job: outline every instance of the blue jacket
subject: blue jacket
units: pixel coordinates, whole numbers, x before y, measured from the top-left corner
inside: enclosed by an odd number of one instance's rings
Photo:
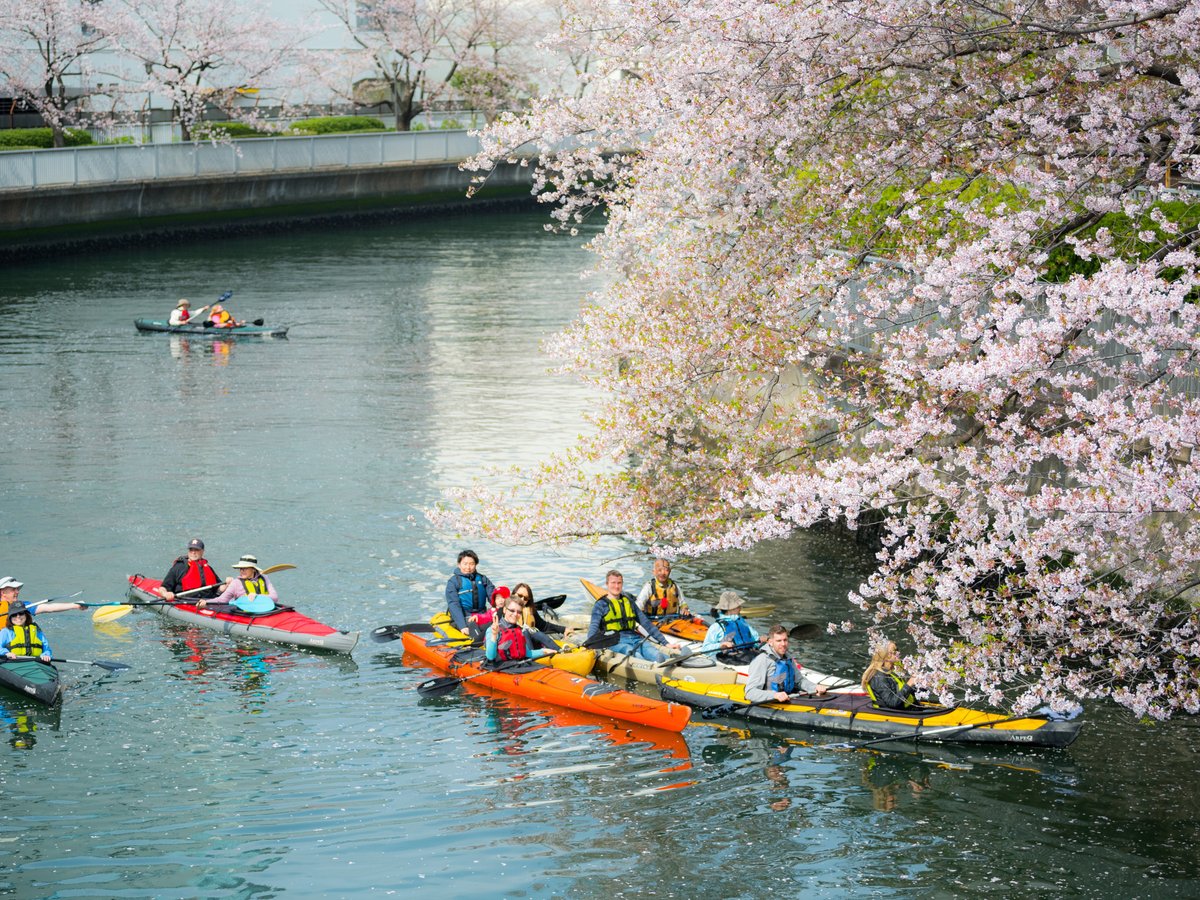
[[[447,610],[457,628],[461,631],[467,631],[467,616],[488,610],[490,598],[495,588],[491,581],[484,575],[477,571],[470,578],[456,570],[448,580],[445,591]]]

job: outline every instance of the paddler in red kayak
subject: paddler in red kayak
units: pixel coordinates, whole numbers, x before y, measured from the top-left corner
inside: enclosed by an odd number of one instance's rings
[[[163,599],[174,600],[177,593],[187,592],[203,587],[210,586],[210,590],[187,595],[192,598],[210,599],[219,593],[223,584],[204,557],[205,543],[198,537],[187,542],[186,555],[177,558],[156,591]]]
[[[238,572],[238,577],[229,579],[223,592],[217,597],[210,601],[201,600],[196,604],[199,609],[209,604],[227,604],[237,611],[249,613],[262,613],[269,612],[275,608],[278,596],[268,577],[261,572],[257,558],[249,554],[244,554],[233,566]]]

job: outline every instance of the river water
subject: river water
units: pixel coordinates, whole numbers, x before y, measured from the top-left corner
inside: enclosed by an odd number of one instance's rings
[[[1069,751],[832,750],[828,738],[699,721],[675,738],[466,689],[425,701],[412,688],[431,673],[399,649],[363,640],[350,658],[230,640],[141,611],[102,626],[80,611],[42,617],[57,656],[128,662],[127,673],[64,665],[65,702],[53,711],[32,710],[7,692],[0,700],[1,895],[19,897],[295,897],[421,894],[440,897],[1151,897],[1200,895],[1196,723],[1139,726],[1109,705],[1089,709],[1083,735]],[[8,268],[0,282],[0,571],[25,581],[24,600],[83,591],[90,602],[120,599],[128,573],[162,574],[195,534],[222,575],[243,552],[299,567],[273,578],[284,599],[331,624],[362,631],[431,615],[463,541],[431,531],[419,511],[487,467],[532,461],[578,434],[589,395],[576,383],[548,375],[538,343],[578,312],[587,260],[579,239],[544,233],[540,213],[494,213],[83,256]],[[676,576],[701,601],[730,586],[776,611],[757,626],[845,618],[845,596],[871,563],[855,543],[827,532],[679,565]],[[585,608],[577,578],[597,580],[615,563],[635,585],[650,572],[641,548],[615,543],[553,551],[469,542],[496,583],[530,580],[539,594],[569,593],[565,611]],[[202,304],[231,288],[235,313],[294,325],[289,339],[231,343],[135,334],[134,317],[165,317],[180,295]],[[815,667],[856,676],[866,660],[857,634],[811,640],[800,655]]]

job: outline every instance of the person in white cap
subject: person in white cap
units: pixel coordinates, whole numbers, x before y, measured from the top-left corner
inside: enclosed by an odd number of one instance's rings
[[[11,576],[0,577],[0,626],[4,626],[7,621],[7,615],[10,605],[18,602],[18,595],[23,584]],[[70,602],[54,602],[42,601],[28,604],[27,608],[31,616],[35,613],[49,613],[81,609],[85,608],[82,604]]]
[[[208,603],[229,605],[237,611],[251,613],[265,613],[274,609],[278,600],[278,596],[268,577],[261,572],[257,558],[249,554],[244,554],[232,567],[238,571],[238,577],[229,579],[223,592],[211,601],[202,600],[197,602],[197,607],[202,608]]]

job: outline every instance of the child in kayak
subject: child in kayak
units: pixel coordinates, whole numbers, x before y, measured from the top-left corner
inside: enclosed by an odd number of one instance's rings
[[[8,613],[8,624],[0,633],[0,651],[7,659],[28,658],[40,658],[42,662],[50,663],[52,651],[40,628],[34,623],[31,614],[24,604],[18,601],[10,606]]]

